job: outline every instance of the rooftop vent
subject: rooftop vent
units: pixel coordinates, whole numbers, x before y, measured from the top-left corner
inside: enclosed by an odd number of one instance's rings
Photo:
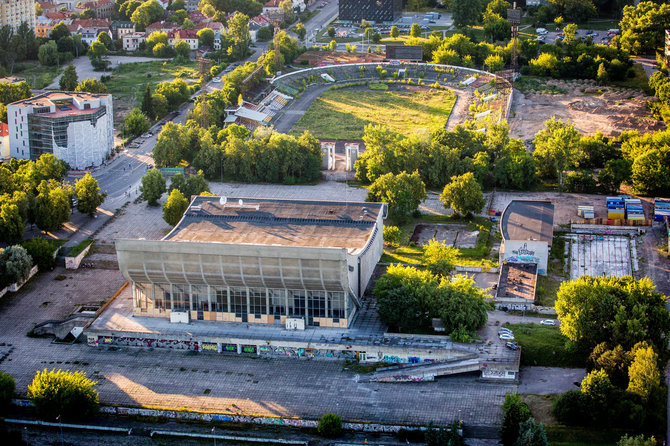
[[[225,196],[221,196],[219,202],[223,207],[227,202],[227,198]]]

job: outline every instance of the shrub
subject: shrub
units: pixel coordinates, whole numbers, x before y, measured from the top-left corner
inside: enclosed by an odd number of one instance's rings
[[[5,413],[5,412],[13,397],[15,389],[15,383],[14,378],[10,375],[0,371],[0,413]]]
[[[63,419],[70,419],[87,418],[95,414],[99,408],[98,392],[92,388],[97,383],[87,378],[85,372],[81,371],[74,372],[58,370],[45,371],[38,371],[28,389],[28,397],[34,406],[37,413],[41,418],[55,419],[59,416]]]
[[[55,260],[53,254],[55,250],[54,246],[47,240],[39,238],[33,238],[22,243],[22,245],[27,251],[32,258],[34,263],[38,266],[39,270],[44,271],[52,268],[55,264]]]
[[[563,423],[573,425],[585,424],[591,418],[586,414],[587,398],[585,394],[578,390],[570,390],[558,396],[553,405],[552,412],[557,419]]]
[[[320,418],[318,425],[318,433],[323,436],[329,438],[334,438],[338,437],[342,435],[342,421],[340,417],[332,413],[326,413]]]
[[[383,238],[386,243],[392,247],[397,247],[400,245],[402,238],[402,230],[396,226],[384,226],[383,231]]]
[[[33,263],[32,259],[24,247],[18,245],[13,245],[0,251],[0,287],[13,283],[20,283],[26,280],[30,273]]]

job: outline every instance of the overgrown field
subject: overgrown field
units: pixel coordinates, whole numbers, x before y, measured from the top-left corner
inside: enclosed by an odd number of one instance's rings
[[[316,138],[335,139],[362,139],[365,124],[381,124],[398,133],[408,135],[425,130],[430,132],[444,127],[449,117],[457,97],[453,92],[444,90],[397,91],[346,90],[339,89],[326,91],[312,103],[306,113],[293,127],[292,132],[299,134],[308,129]]]

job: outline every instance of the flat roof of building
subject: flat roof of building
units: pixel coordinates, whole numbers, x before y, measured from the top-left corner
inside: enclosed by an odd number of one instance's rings
[[[512,200],[504,211],[501,217],[501,230],[504,240],[545,241],[551,245],[553,237],[554,205],[549,201]]]
[[[230,198],[197,196],[193,201],[178,224],[163,240],[186,242],[212,242],[236,244],[345,248],[353,251],[364,248],[375,229],[375,224],[380,212],[384,212],[385,207],[383,203],[315,201],[309,200],[289,200],[246,198]]]
[[[517,300],[532,303],[535,299],[537,280],[537,264],[532,263],[508,263],[502,264],[496,298],[500,300]]]
[[[8,105],[21,106],[48,106],[53,105],[55,101],[61,101],[76,98],[80,100],[88,101],[104,97],[111,96],[108,94],[97,94],[85,92],[72,92],[54,91],[40,94],[36,96],[14,102]],[[86,110],[88,113],[90,110]]]

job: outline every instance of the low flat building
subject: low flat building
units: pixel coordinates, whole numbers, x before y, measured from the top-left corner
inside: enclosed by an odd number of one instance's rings
[[[379,23],[389,23],[398,20],[402,15],[402,0],[339,0],[339,20],[347,22],[360,23],[364,20]]]
[[[512,200],[502,214],[500,224],[502,239],[500,251],[500,263],[529,263],[536,264],[538,274],[547,275],[548,260],[553,238],[554,205],[548,201]]]
[[[7,106],[10,148],[11,157],[19,159],[38,159],[42,154],[51,153],[60,159],[65,161],[74,169],[80,169],[101,164],[111,152],[113,148],[113,121],[112,96],[108,94],[97,94],[54,91],[42,94],[12,103]]]
[[[116,240],[116,248],[120,270],[133,287],[133,315],[166,318],[177,323],[192,320],[348,328],[359,306],[359,301],[381,256],[383,247],[382,226],[388,208],[382,203],[336,202],[246,198],[242,199],[198,196],[194,198],[182,219],[172,231],[161,240]]]

